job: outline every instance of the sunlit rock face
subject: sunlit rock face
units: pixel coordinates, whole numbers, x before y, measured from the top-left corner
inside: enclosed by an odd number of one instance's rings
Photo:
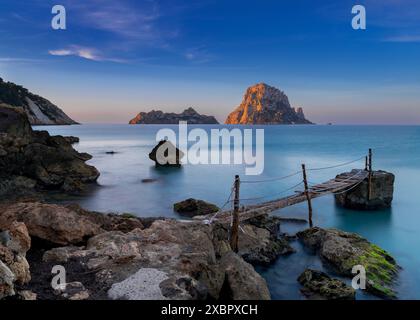
[[[263,83],[261,83],[248,88],[244,96],[242,103],[231,113],[230,113],[225,122],[227,124],[310,124],[312,123],[305,118],[302,107],[295,109],[291,107],[288,98],[285,93],[278,89]]]

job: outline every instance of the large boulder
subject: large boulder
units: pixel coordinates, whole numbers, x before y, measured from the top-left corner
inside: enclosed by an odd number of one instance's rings
[[[191,198],[182,201],[174,204],[174,211],[184,216],[191,217],[197,216],[206,215],[219,211],[218,206],[204,201]]]
[[[317,252],[323,260],[337,272],[346,277],[352,278],[356,275],[352,273],[353,266],[363,266],[366,271],[366,290],[375,295],[386,298],[396,298],[396,292],[391,288],[398,274],[399,268],[396,262],[389,253],[358,235],[354,233],[350,233],[334,229],[323,229],[318,227],[314,227],[297,233],[298,238],[308,247]]]
[[[181,160],[184,156],[184,153],[175,146],[169,141],[165,140],[161,140],[152,150],[149,154],[149,158],[154,161],[156,166],[177,167],[181,166]]]
[[[87,154],[77,152],[66,138],[59,136],[51,136],[45,131],[33,131],[25,112],[18,108],[13,108],[0,104],[0,194],[6,194],[15,195],[20,192],[39,190],[58,190],[69,193],[81,192],[87,184],[95,182],[100,175],[97,169],[84,163],[92,157]]]
[[[8,229],[16,220],[25,223],[31,236],[56,244],[63,245],[78,244],[85,243],[89,238],[106,231],[115,230],[129,231],[134,229],[144,227],[138,219],[97,213],[84,210],[78,206],[72,205],[66,206],[62,206],[37,202],[24,202],[8,205],[4,205],[0,207],[0,229]]]
[[[298,278],[298,282],[304,287],[300,290],[306,297],[312,300],[355,300],[355,290],[351,287],[348,286],[343,282],[337,279],[333,279],[323,272],[309,269],[306,269]]]
[[[347,192],[335,195],[335,199],[337,204],[346,208],[360,210],[375,210],[390,207],[393,199],[394,183],[395,178],[394,174],[384,171],[373,171],[371,178],[371,191],[369,197],[369,179],[367,178],[361,183],[359,185]],[[350,174],[356,173],[356,171],[352,171]]]

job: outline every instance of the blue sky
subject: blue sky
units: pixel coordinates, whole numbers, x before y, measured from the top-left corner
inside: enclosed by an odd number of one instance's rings
[[[222,122],[231,110],[239,104],[246,88],[254,83],[265,82],[285,91],[293,106],[302,106],[310,119],[318,123],[407,124],[420,124],[420,2],[416,0],[319,1],[307,0],[282,1],[214,0],[59,0],[0,0],[0,76],[7,80],[19,83],[53,101],[79,122],[126,122],[138,112],[156,109],[178,112],[191,105],[199,112],[214,115]],[[58,31],[51,29],[51,7],[56,4],[64,5],[67,11],[67,31]],[[364,4],[367,12],[367,29],[355,31],[351,27],[351,7],[356,4]]]

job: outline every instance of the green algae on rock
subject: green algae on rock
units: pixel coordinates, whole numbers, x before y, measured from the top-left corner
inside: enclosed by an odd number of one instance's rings
[[[382,298],[393,299],[397,297],[397,293],[391,288],[398,274],[399,267],[394,259],[389,253],[360,236],[354,233],[350,233],[334,229],[323,229],[318,227],[314,227],[303,231],[297,234],[298,238],[307,246],[312,249],[317,251],[321,258],[336,270],[341,275],[351,278],[356,275],[351,272],[354,266],[360,265],[365,268],[367,277],[366,290],[371,293]]]

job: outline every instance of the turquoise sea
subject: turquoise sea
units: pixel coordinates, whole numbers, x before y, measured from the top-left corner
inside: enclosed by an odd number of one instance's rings
[[[390,252],[402,268],[396,287],[400,299],[420,299],[420,186],[420,126],[275,126],[251,127],[264,129],[265,134],[264,173],[260,176],[245,176],[244,165],[185,165],[179,169],[157,169],[148,158],[148,153],[156,145],[155,136],[161,126],[97,125],[82,125],[78,126],[62,126],[34,127],[38,130],[47,130],[52,134],[80,136],[81,141],[74,146],[78,151],[90,153],[94,158],[88,162],[97,167],[101,173],[99,185],[84,196],[62,201],[74,201],[88,209],[106,212],[129,212],[141,216],[162,216],[180,218],[172,209],[173,203],[189,197],[200,198],[221,205],[226,201],[235,174],[239,174],[243,180],[261,180],[284,176],[301,168],[303,162],[308,168],[327,167],[359,158],[367,153],[368,148],[372,148],[374,169],[388,170],[396,175],[394,201],[391,209],[374,212],[361,212],[343,209],[336,206],[331,195],[313,200],[314,224],[323,227],[334,227],[347,231],[358,233]],[[281,257],[272,266],[256,268],[267,280],[273,299],[302,299],[296,278],[307,267],[323,268],[318,258],[305,251],[298,242],[293,242],[298,253],[285,257]],[[241,198],[247,199],[268,196],[265,200],[273,199],[280,192],[298,183],[301,179],[300,174],[288,179],[263,183],[241,184]],[[339,173],[364,166],[364,159],[346,166],[325,170],[308,172],[308,180],[313,183],[325,181]],[[306,218],[307,212],[306,204],[302,203],[276,212],[278,216]],[[293,233],[307,226],[292,223],[282,224],[282,232]],[[358,299],[371,299],[371,296],[358,292]],[[155,178],[156,182],[144,183],[141,179]],[[200,126],[208,130],[219,126]],[[112,150],[116,154],[106,154]]]

